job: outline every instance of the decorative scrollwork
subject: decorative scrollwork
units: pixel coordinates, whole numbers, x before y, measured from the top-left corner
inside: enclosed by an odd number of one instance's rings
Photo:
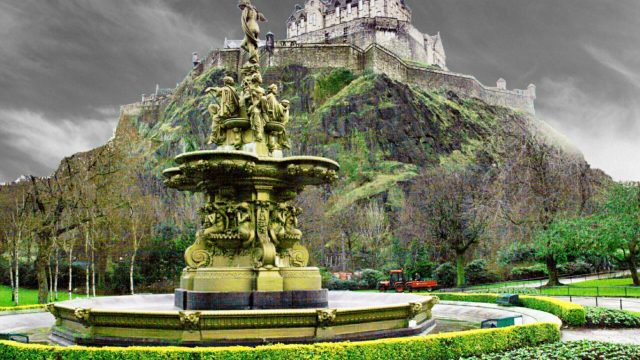
[[[88,309],[78,308],[74,310],[74,316],[79,320],[85,323],[88,323],[90,319],[91,309]]]
[[[322,310],[317,310],[317,315],[318,325],[323,328],[329,327],[330,326],[334,323],[337,316],[337,310],[335,309],[320,309]]]
[[[290,261],[291,266],[296,267],[306,267],[309,262],[309,251],[303,246],[299,244],[295,244],[289,251]]]
[[[179,313],[180,321],[184,329],[191,330],[198,330],[200,325],[201,312],[188,312],[180,311]]]
[[[423,306],[422,303],[418,302],[411,302],[409,306],[410,306],[410,318],[413,318],[419,314],[423,310]]]
[[[196,269],[208,266],[211,260],[211,254],[202,243],[200,232],[198,232],[196,243],[188,248],[185,252],[185,259],[186,263],[189,268]]]

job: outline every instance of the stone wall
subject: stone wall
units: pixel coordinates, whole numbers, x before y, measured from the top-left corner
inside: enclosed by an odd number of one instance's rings
[[[375,73],[383,73],[395,80],[414,85],[430,90],[438,89],[454,91],[461,96],[479,98],[492,105],[508,107],[531,114],[535,114],[535,87],[525,90],[508,90],[484,86],[475,77],[467,75],[409,64],[398,56],[380,45],[374,44],[364,50],[351,44],[298,44],[286,41],[277,43],[270,52],[263,48],[261,58],[263,66],[276,66],[299,65],[311,68],[346,68],[357,74],[362,74],[366,69]],[[212,66],[221,67],[237,73],[245,60],[240,49],[226,49],[222,50],[214,50],[208,57],[205,63],[207,68]]]

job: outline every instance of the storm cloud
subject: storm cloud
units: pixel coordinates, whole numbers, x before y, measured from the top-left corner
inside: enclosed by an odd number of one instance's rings
[[[224,38],[241,38],[236,0],[48,0],[0,0],[0,181],[10,181],[22,174],[46,175],[66,156],[101,145],[112,136],[120,105],[138,101],[140,94],[153,92],[156,84],[171,88],[189,72],[191,52],[205,53],[222,45]],[[595,167],[601,168],[618,180],[640,180],[640,31],[640,2],[633,0],[431,0],[427,1],[409,0],[416,27],[427,33],[441,32],[448,57],[448,66],[454,71],[473,75],[486,84],[494,84],[499,77],[506,78],[509,88],[524,88],[531,82],[538,86],[537,110],[539,117],[566,135]],[[254,0],[270,21],[262,27],[265,32],[271,30],[281,39],[285,34],[285,22],[297,1],[283,0]]]

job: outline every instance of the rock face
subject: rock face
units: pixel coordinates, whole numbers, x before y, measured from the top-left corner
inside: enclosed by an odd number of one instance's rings
[[[487,105],[482,100],[463,98],[452,92],[430,92],[391,79],[384,75],[370,74],[356,75],[346,69],[311,70],[299,65],[264,68],[264,83],[278,82],[282,97],[291,101],[290,134],[298,140],[285,155],[308,154],[336,159],[342,166],[341,179],[331,192],[325,192],[324,197],[333,197],[330,207],[321,211],[334,217],[352,204],[362,204],[377,198],[390,213],[391,223],[397,222],[397,213],[402,207],[403,185],[419,174],[421,169],[432,166],[474,165],[482,168],[499,167],[509,155],[499,151],[511,123],[530,123],[534,129],[537,120],[505,108]],[[206,108],[213,100],[203,92],[208,87],[221,86],[223,76],[233,76],[237,81],[239,75],[212,68],[197,76],[188,76],[165,101],[155,104],[136,104],[123,107],[115,138],[108,146],[82,155],[83,161],[74,163],[88,171],[92,157],[103,157],[105,149],[117,154],[116,159],[128,159],[126,165],[140,168],[138,176],[145,191],[161,197],[166,206],[178,208],[183,205],[174,202],[174,194],[162,187],[162,170],[173,165],[173,158],[182,152],[216,147],[207,145],[211,120]],[[305,213],[315,213],[311,206],[302,204]],[[10,199],[11,191],[6,187],[0,192]],[[302,229],[313,234],[313,229]],[[535,130],[527,136],[535,136]]]

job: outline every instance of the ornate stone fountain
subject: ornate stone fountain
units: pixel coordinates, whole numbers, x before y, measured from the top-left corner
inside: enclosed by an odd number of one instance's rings
[[[204,193],[206,205],[200,210],[202,229],[196,234],[196,241],[185,253],[186,266],[174,295],[133,296],[76,300],[48,305],[48,310],[57,318],[52,337],[57,342],[90,345],[155,345],[162,344],[201,345],[256,344],[274,342],[309,342],[346,339],[352,340],[417,334],[432,327],[431,309],[438,299],[414,295],[329,292],[321,287],[319,268],[309,267],[309,252],[301,242],[303,235],[298,228],[299,209],[289,203],[305,186],[327,184],[336,179],[339,165],[330,159],[304,156],[283,157],[283,150],[290,146],[286,126],[289,120],[289,102],[277,99],[277,88],[274,84],[264,91],[259,65],[258,38],[259,32],[258,21],[264,18],[248,0],[241,0],[242,24],[246,35],[243,44],[249,58],[241,72],[241,85],[237,87],[233,77],[225,77],[223,87],[206,89],[218,99],[208,107],[213,120],[210,143],[217,145],[216,150],[189,152],[176,157],[177,166],[164,171],[166,186],[182,191]]]
[[[283,157],[283,149],[290,148],[286,128],[289,119],[289,101],[277,99],[277,85],[270,85],[267,92],[262,86],[257,39],[259,31],[257,21],[263,17],[249,2],[241,2],[243,26],[246,34],[243,46],[249,55],[249,60],[241,69],[241,86],[237,89],[233,77],[224,77],[224,87],[206,89],[217,97],[217,103],[208,106],[213,121],[210,142],[217,145],[217,150],[193,152],[180,155],[175,159],[179,166],[165,171],[165,185],[178,190],[204,193],[207,203],[201,210],[202,230],[197,233],[196,242],[184,253],[187,266],[181,278],[181,288],[175,291],[176,306],[183,309],[195,310],[265,309],[272,308],[315,308],[327,306],[327,291],[321,289],[321,278],[318,268],[308,267],[310,252],[301,244],[302,232],[297,228],[300,209],[288,203],[307,185],[319,185],[331,182],[337,178],[338,164],[330,159],[314,157]]]

